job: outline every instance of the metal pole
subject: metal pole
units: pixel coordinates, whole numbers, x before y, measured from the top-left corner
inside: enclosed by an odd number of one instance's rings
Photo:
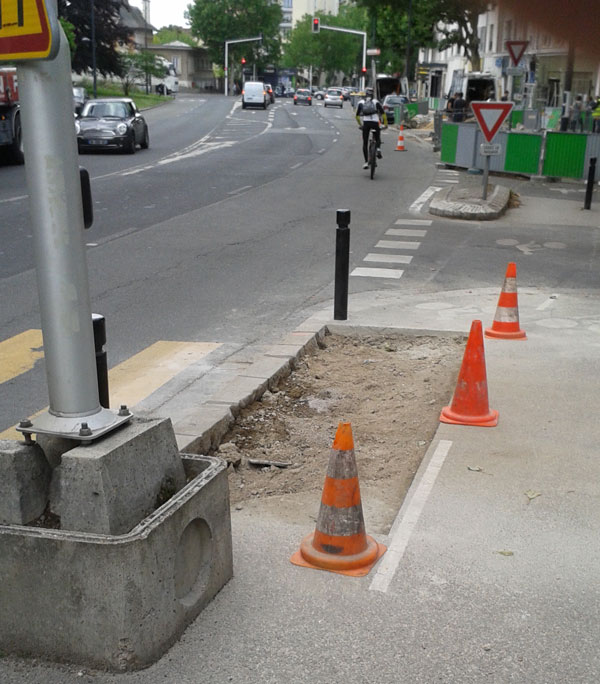
[[[586,190],[584,208],[586,210],[591,210],[591,205],[592,197],[595,180],[595,171],[597,159],[596,157],[592,157],[590,160]]]
[[[76,439],[84,417],[94,438],[126,421],[100,406],[99,399],[83,225],[83,211],[76,139],[72,109],[71,63],[68,41],[60,27],[58,55],[53,60],[22,63],[18,67],[27,184],[28,188],[42,332],[43,336],[49,403],[49,411],[33,418],[33,425],[22,431],[60,435]]]
[[[93,328],[95,351],[96,367],[98,382],[100,404],[105,408],[109,408],[109,389],[108,378],[107,353],[103,348],[106,343],[106,324],[104,316],[94,313],[92,315]]]
[[[97,97],[97,77],[96,54],[95,20],[95,6],[94,4],[95,0],[91,0],[91,40],[92,60],[93,82],[93,96],[95,100]]]
[[[483,192],[482,199],[485,200],[487,199],[487,195],[488,181],[490,161],[490,156],[486,154],[484,157],[485,161],[484,165],[483,186]]]
[[[365,73],[364,69],[366,68],[366,51],[367,37],[366,32],[363,35],[363,49],[361,78],[360,81],[360,89],[363,93],[365,89]]]
[[[224,93],[226,97],[228,94],[228,43],[226,40],[225,45],[225,57],[224,80]]]
[[[336,215],[337,228],[336,233],[335,287],[334,292],[334,320],[347,320],[348,298],[349,263],[350,243],[350,232],[349,227],[351,214],[350,210],[337,210]]]

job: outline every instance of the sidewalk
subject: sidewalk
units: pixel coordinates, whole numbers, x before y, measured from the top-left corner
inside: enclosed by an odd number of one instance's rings
[[[124,674],[89,673],[85,668],[0,658],[1,684],[73,684],[77,682],[116,684],[218,684],[233,682],[240,684],[394,684],[471,683],[594,684],[600,680],[600,554],[598,542],[600,535],[600,422],[596,418],[600,340],[600,302],[595,291],[548,292],[519,287],[519,314],[526,341],[485,340],[485,350],[490,407],[499,411],[498,427],[482,428],[441,424],[388,535],[369,526],[367,493],[363,493],[367,532],[389,546],[386,555],[366,578],[352,578],[291,566],[289,558],[308,531],[319,504],[286,520],[277,514],[277,497],[252,502],[232,512],[235,576],[167,654],[147,670]],[[348,321],[332,321],[332,305],[315,313],[277,344],[246,350],[246,364],[230,358],[192,383],[180,379],[181,389],[168,403],[158,392],[143,408],[173,415],[180,447],[205,445],[218,440],[232,418],[231,409],[250,400],[325,328],[348,333],[368,328],[421,332],[468,332],[473,319],[492,325],[501,283],[496,287],[413,295],[390,290],[366,292],[350,296]],[[538,208],[535,222],[555,220],[547,204],[541,217]]]

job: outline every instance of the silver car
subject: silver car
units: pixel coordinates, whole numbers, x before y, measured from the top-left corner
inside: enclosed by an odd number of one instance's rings
[[[328,88],[325,94],[324,101],[324,107],[332,106],[343,107],[344,99],[343,92],[341,88]]]

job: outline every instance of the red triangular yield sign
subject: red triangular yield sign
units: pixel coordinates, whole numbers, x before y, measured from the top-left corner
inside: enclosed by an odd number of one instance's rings
[[[513,107],[513,103],[505,102],[471,102],[471,107],[482,132],[488,143],[491,143],[496,134]]]
[[[529,41],[506,41],[506,47],[509,53],[512,60],[514,66],[517,67],[526,50],[529,43]]]

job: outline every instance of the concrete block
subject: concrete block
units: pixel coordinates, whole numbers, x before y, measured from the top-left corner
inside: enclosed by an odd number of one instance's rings
[[[101,439],[72,449],[62,455],[61,465],[55,469],[50,504],[51,511],[61,517],[61,529],[106,534],[125,534],[154,510],[158,501],[182,488],[186,480],[170,419],[143,419],[139,417]]]
[[[234,416],[238,415],[241,408],[244,408],[264,394],[268,387],[267,381],[253,378],[238,376],[236,380],[223,387],[210,398],[209,404],[223,404],[229,407]]]
[[[51,469],[41,448],[37,444],[27,445],[22,442],[10,440],[0,440],[0,524],[25,524],[31,522],[43,513],[48,502],[51,473]]]
[[[241,377],[246,377],[264,380],[267,380],[270,389],[277,386],[280,380],[288,376],[291,372],[291,368],[289,360],[275,357],[270,357],[266,356],[254,363],[241,373]]]
[[[0,525],[0,653],[69,662],[116,671],[144,668],[159,659],[233,575],[230,513],[226,463],[217,458],[181,454],[190,481],[176,494],[126,534],[118,536],[61,530]]]

